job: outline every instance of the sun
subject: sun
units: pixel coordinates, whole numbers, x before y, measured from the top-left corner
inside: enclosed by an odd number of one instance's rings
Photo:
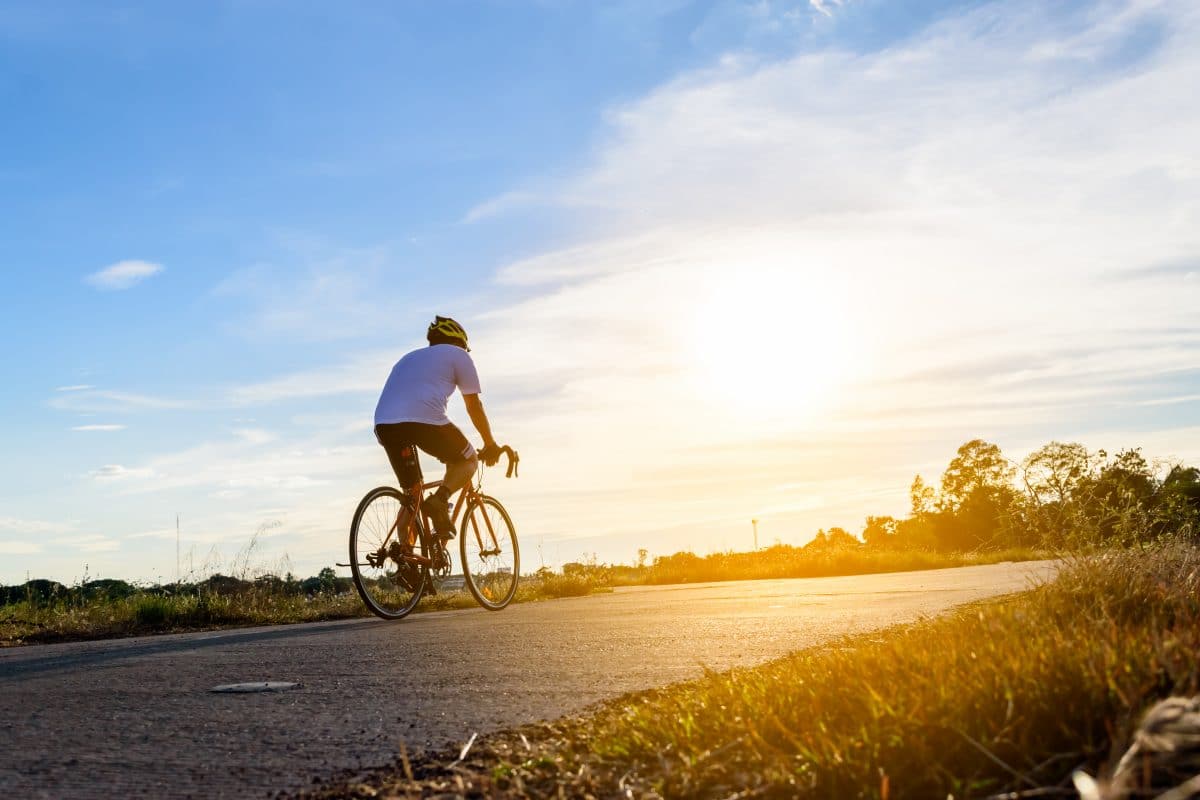
[[[775,426],[804,422],[826,410],[856,366],[855,337],[847,307],[846,292],[838,281],[799,269],[779,266],[706,271],[693,312],[688,345],[690,370],[696,388],[712,411],[746,427]]]

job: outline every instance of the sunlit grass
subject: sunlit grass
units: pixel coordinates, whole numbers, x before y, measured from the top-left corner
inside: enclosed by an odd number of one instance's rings
[[[816,549],[779,545],[759,551],[715,553],[702,557],[685,552],[658,559],[636,583],[663,584],[736,580],[823,577],[935,569],[1042,559],[1054,557],[1047,551],[1022,548],[965,553],[912,550],[879,550],[862,547],[835,547]]]
[[[356,591],[304,595],[257,587],[231,594],[203,591],[172,595],[143,591],[125,598],[77,597],[42,602],[34,600],[0,605],[0,645],[93,639],[220,628],[323,621],[370,616]],[[605,589],[588,580],[549,574],[543,578],[522,581],[513,602],[519,603],[588,594]],[[449,591],[423,597],[416,611],[425,612],[477,607],[473,598],[464,591]]]
[[[1117,552],[1072,560],[1052,583],[1018,596],[961,609],[949,616],[798,653],[760,667],[709,674],[699,680],[621,698],[582,718],[497,735],[478,745],[473,761],[450,770],[436,760],[417,765],[418,785],[397,774],[376,776],[370,784],[402,792],[417,788],[432,792],[465,784],[467,793],[504,797],[576,796],[962,798],[1041,790],[1036,796],[1070,796],[1068,775],[1081,765],[1095,771],[1125,739],[1139,713],[1158,698],[1200,691],[1200,554],[1194,546],[1172,544],[1151,549]],[[353,786],[322,791],[321,796],[361,796]]]
[[[174,631],[339,619],[364,615],[364,609],[357,594],[319,595],[312,598],[262,589],[230,594],[209,592],[175,595],[140,593],[120,599],[94,598],[83,601],[23,602],[0,606],[0,642],[7,644],[26,642],[47,642],[86,638],[102,638]]]
[[[215,591],[205,588],[176,592],[158,587],[120,598],[68,590],[64,596],[41,601],[33,599],[0,606],[0,645],[49,642],[221,628],[334,620],[370,615],[354,590],[308,594],[293,592],[278,580],[245,583],[245,588],[235,591]],[[686,552],[662,559],[644,568],[592,565],[577,574],[563,574],[544,569],[522,579],[514,602],[518,603],[609,592],[613,586],[757,579],[812,577],[942,568],[1045,557],[1040,551],[1016,550],[966,554],[833,548],[816,551],[783,546],[750,553],[720,553],[699,557]],[[424,596],[416,610],[425,612],[475,607],[475,601],[462,590]]]

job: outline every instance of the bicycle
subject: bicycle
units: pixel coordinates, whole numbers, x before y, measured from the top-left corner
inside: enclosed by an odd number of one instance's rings
[[[434,535],[430,517],[421,509],[425,494],[441,486],[442,480],[424,483],[416,447],[409,445],[402,452],[403,470],[401,490],[385,485],[366,493],[354,515],[349,536],[350,562],[350,567],[357,590],[368,609],[381,618],[395,620],[410,614],[425,593],[435,594],[451,575],[453,566],[446,539]],[[450,515],[458,534],[464,583],[478,604],[492,612],[505,608],[516,594],[519,576],[519,551],[515,528],[510,517],[498,500],[481,492],[481,475],[461,490]],[[518,454],[507,445],[500,450],[508,459],[506,477],[517,475]]]

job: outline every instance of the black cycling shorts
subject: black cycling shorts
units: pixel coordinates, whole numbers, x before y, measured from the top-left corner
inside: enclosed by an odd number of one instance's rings
[[[378,440],[387,453],[391,465],[402,485],[412,482],[412,476],[407,475],[401,452],[406,445],[413,445],[446,464],[458,463],[476,458],[475,448],[454,424],[436,425],[414,422],[375,425],[375,432]]]

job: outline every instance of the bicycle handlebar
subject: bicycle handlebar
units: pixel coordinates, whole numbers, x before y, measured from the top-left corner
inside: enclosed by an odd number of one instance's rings
[[[518,472],[519,456],[517,452],[508,445],[504,445],[501,449],[501,453],[507,455],[508,459],[508,463],[506,473],[506,478],[511,478],[515,476],[519,477]]]
[[[486,466],[493,466],[498,462],[501,455],[507,455],[508,459],[506,478],[512,478],[518,474],[519,455],[514,449],[507,445],[495,448],[496,450],[488,452],[488,456],[495,455],[495,460],[489,461],[483,459],[482,457],[487,448],[480,452],[481,458]]]

